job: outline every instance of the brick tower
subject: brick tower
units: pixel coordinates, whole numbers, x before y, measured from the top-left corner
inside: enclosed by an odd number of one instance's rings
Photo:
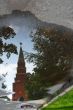
[[[25,88],[25,84],[26,74],[26,69],[25,64],[24,57],[21,45],[20,47],[20,51],[18,61],[17,68],[17,72],[16,76],[15,81],[13,84],[13,90],[15,93],[14,95],[13,93],[12,100],[14,101],[22,99],[27,100],[28,100],[28,97],[27,92]]]

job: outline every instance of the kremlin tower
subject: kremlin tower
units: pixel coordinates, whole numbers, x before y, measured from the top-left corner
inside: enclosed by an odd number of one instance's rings
[[[16,76],[15,81],[13,84],[13,92],[15,92],[15,94],[13,94],[12,99],[13,101],[20,100],[28,100],[28,97],[27,92],[25,86],[26,80],[25,82],[26,78],[26,70],[24,58],[22,47],[20,45],[20,50],[19,55],[17,67],[17,72]]]

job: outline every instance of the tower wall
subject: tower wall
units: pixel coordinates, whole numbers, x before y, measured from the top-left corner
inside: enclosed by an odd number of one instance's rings
[[[15,80],[13,84],[13,92],[15,92],[15,94],[13,94],[12,99],[14,101],[18,100],[22,97],[25,99],[23,100],[28,100],[28,96],[27,91],[25,87],[26,79],[26,70],[24,58],[23,52],[21,46],[20,49],[19,57],[18,61],[17,72]]]

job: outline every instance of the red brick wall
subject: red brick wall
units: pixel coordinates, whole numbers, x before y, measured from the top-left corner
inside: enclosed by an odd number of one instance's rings
[[[13,83],[13,92],[14,90],[15,94],[13,94],[12,100],[14,100],[14,101],[19,99],[19,98],[23,96],[24,98],[24,100],[28,100],[27,92],[24,85],[25,84],[24,80],[25,82],[24,78],[25,79],[24,75],[25,76],[24,74],[17,75],[19,74],[15,75],[17,76],[15,79],[15,83]]]

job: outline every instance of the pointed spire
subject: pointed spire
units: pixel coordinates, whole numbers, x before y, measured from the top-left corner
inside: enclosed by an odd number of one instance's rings
[[[18,67],[17,68],[18,72],[16,73],[26,73],[26,69],[25,64],[24,56],[22,48],[22,43],[20,43],[20,49],[18,61]]]
[[[22,48],[21,44],[22,46],[22,43],[20,43],[20,50],[19,55],[17,68],[17,72],[16,76],[15,81],[13,84],[13,91],[16,93],[14,94],[13,95],[12,99],[13,97],[13,101],[15,101],[21,98],[22,97],[26,100],[28,100],[28,96],[25,85],[26,81],[26,70],[24,57]]]
[[[24,62],[24,57],[22,47],[22,43],[20,43],[20,50],[19,55],[18,62]]]

